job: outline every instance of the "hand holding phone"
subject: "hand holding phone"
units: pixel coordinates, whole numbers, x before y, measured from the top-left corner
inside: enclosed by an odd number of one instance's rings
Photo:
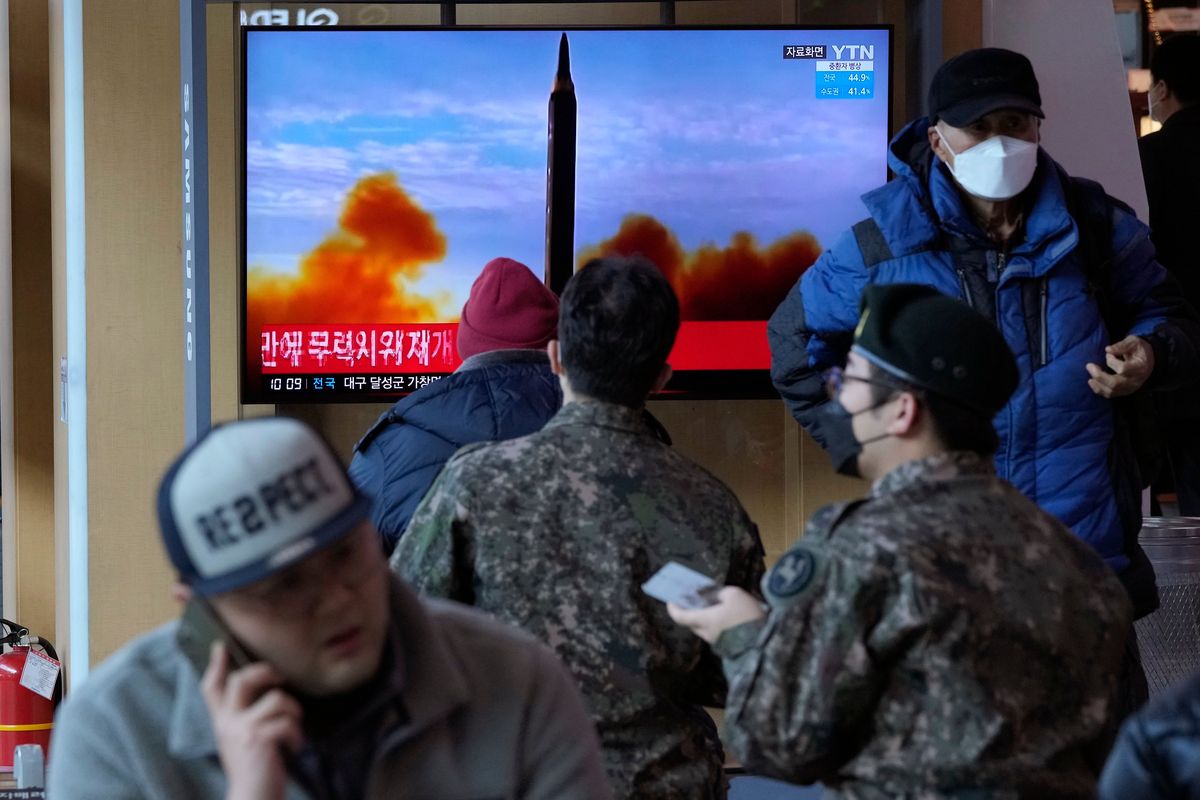
[[[671,603],[686,609],[704,608],[713,605],[716,601],[716,595],[721,587],[710,578],[675,561],[670,561],[640,587],[645,593],[665,603]]]
[[[285,800],[289,771],[288,757],[303,746],[302,710],[299,702],[282,688],[283,678],[269,663],[259,662],[233,670],[225,643],[216,643],[201,682],[201,691],[210,716],[220,761],[228,783],[227,800]]]

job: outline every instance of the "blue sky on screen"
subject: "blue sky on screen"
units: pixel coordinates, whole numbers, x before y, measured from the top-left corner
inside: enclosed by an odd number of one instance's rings
[[[247,49],[247,250],[249,266],[294,273],[301,256],[333,231],[345,193],[364,175],[390,170],[420,205],[433,214],[448,240],[447,259],[426,269],[416,291],[452,291],[458,305],[484,262],[500,254],[522,260],[540,274],[543,263],[547,104],[561,31],[366,31],[250,31]],[[569,32],[572,70],[578,101],[576,251],[612,236],[627,213],[648,213],[665,223],[689,251],[706,242],[724,246],[736,230],[749,230],[764,245],[795,230],[810,230],[824,246],[865,213],[858,196],[885,180],[887,41],[886,31],[625,30]],[[816,99],[814,61],[782,58],[784,45],[874,44],[876,98],[868,99]]]

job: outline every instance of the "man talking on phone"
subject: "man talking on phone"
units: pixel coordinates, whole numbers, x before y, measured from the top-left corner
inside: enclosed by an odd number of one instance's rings
[[[1133,609],[1118,579],[1093,549],[995,474],[991,458],[999,440],[991,421],[1018,385],[1017,363],[999,331],[983,315],[927,286],[896,284],[866,287],[847,366],[829,374],[829,409],[851,427],[858,472],[874,482],[869,498],[826,507],[814,514],[798,544],[781,557],[762,582],[769,610],[739,588],[722,588],[716,605],[695,611],[669,605],[672,618],[715,646],[730,678],[725,737],[748,771],[796,783],[824,782],[835,798],[1091,798],[1113,733],[1117,675]]]
[[[596,800],[610,797],[592,727],[569,675],[550,651],[526,636],[455,603],[422,600],[389,573],[369,516],[371,502],[352,487],[337,457],[317,434],[295,419],[263,418],[216,426],[185,451],[167,471],[159,488],[158,511],[163,543],[180,579],[173,593],[186,608],[183,618],[129,644],[104,664],[63,704],[51,750],[48,791],[57,800],[108,798],[264,800],[349,798]]]

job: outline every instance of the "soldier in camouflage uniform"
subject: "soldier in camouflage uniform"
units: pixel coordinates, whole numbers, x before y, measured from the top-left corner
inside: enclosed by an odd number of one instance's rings
[[[763,582],[768,608],[738,589],[723,588],[714,607],[690,611],[669,605],[672,617],[715,645],[730,678],[726,739],[749,771],[799,783],[824,782],[838,798],[1091,798],[1113,731],[1114,690],[1132,610],[1118,579],[1093,550],[994,473],[990,456],[998,441],[990,421],[1017,384],[1016,362],[995,327],[966,306],[924,286],[899,284],[866,288],[857,335],[845,370],[831,376],[832,406],[851,419],[861,474],[875,481],[869,498],[824,508],[812,518],[801,541],[780,559]]]
[[[700,800],[726,797],[722,751],[714,724],[701,706],[723,706],[727,687],[720,662],[708,646],[671,622],[663,605],[641,592],[640,585],[669,561],[679,561],[722,582],[754,591],[765,569],[757,530],[731,491],[712,475],[660,442],[641,418],[646,397],[670,378],[666,360],[679,325],[678,301],[655,267],[641,260],[600,260],[587,265],[568,282],[560,307],[559,340],[549,344],[550,361],[564,388],[565,406],[540,432],[504,443],[467,446],[452,458],[418,508],[392,559],[392,567],[422,592],[473,604],[531,633],[554,648],[579,681],[598,729],[615,797],[642,800]]]

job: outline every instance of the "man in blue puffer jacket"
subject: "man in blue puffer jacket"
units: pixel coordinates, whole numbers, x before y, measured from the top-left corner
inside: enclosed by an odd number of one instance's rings
[[[1030,61],[1013,51],[989,48],[965,53],[946,62],[933,78],[929,96],[931,116],[911,122],[890,144],[889,165],[896,178],[862,197],[871,216],[840,238],[802,277],[769,321],[773,381],[799,422],[826,448],[839,471],[853,474],[857,448],[847,420],[828,414],[822,372],[844,363],[863,286],[874,283],[923,283],[968,303],[997,324],[1017,358],[1021,383],[994,422],[1002,443],[995,459],[996,471],[1092,545],[1121,577],[1140,617],[1158,605],[1154,574],[1136,539],[1140,524],[1140,480],[1130,444],[1112,398],[1182,385],[1200,375],[1200,333],[1194,315],[1154,256],[1147,229],[1125,205],[1105,195],[1098,184],[1071,178],[1039,147],[1040,95]]]
[[[382,536],[385,552],[390,553],[405,529],[414,510],[450,456],[463,445],[483,441],[496,441],[519,437],[539,430],[561,407],[562,395],[558,379],[550,370],[545,344],[557,335],[558,299],[525,265],[506,257],[490,260],[472,286],[461,315],[456,341],[462,365],[452,374],[398,401],[376,421],[355,447],[348,474],[358,489],[375,500],[372,519]]]

